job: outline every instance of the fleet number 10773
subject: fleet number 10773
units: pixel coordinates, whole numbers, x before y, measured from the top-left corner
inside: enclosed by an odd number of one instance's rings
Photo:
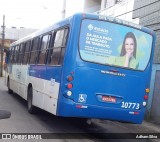
[[[140,107],[140,104],[138,103],[126,102],[122,102],[122,103],[121,107],[127,109],[137,109],[137,111]]]

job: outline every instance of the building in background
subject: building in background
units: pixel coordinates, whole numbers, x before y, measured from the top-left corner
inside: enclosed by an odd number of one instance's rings
[[[101,0],[86,0],[88,1],[84,1],[84,12],[87,12],[92,13],[101,9]]]
[[[20,28],[13,27],[11,28],[7,28],[5,29],[5,33],[4,48],[3,61],[3,65],[4,65],[6,53],[8,49],[10,46],[10,44],[17,40],[26,36],[38,30],[36,29]],[[0,50],[2,47],[2,34],[0,34]],[[1,64],[1,53],[0,55],[0,66]],[[1,65],[0,67],[1,69]]]
[[[6,28],[5,31],[5,38],[4,47],[4,51],[6,51],[9,47],[11,43],[30,34],[38,30],[36,29],[21,28],[11,27],[13,28]],[[2,37],[0,34],[0,48],[2,45]]]
[[[154,62],[152,71],[152,75],[150,87],[150,94],[147,107],[146,119],[149,120],[156,121],[154,122],[160,123],[160,107],[158,107],[160,103],[160,0],[102,0],[97,2],[97,9],[99,6],[99,10],[98,11],[95,7],[95,0],[87,0],[89,1],[85,1],[85,10],[83,11],[97,13],[103,15],[110,16],[118,18],[139,24],[144,26],[150,28],[155,31],[156,35],[156,42],[154,56]]]
[[[150,28],[155,31],[156,35],[156,42],[154,56],[154,62],[152,72],[151,90],[150,95],[148,109],[148,113],[147,118],[159,123],[160,123],[160,107],[158,107],[160,103],[160,0],[135,0],[134,7],[133,18],[139,18],[139,24],[147,27]]]
[[[134,6],[134,1],[136,0],[102,0],[104,1],[101,6],[102,8],[104,7],[106,8],[102,9],[99,11],[97,12],[100,14],[108,16],[115,17],[125,20],[139,24],[139,19],[137,18],[134,19],[132,18]]]

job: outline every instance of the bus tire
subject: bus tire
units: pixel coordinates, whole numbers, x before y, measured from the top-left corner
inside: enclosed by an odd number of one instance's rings
[[[9,77],[7,81],[8,93],[11,94],[14,92],[10,89],[10,81]]]
[[[35,106],[32,105],[33,97],[33,91],[32,87],[29,87],[28,91],[27,102],[27,108],[29,113],[34,114],[36,109]]]

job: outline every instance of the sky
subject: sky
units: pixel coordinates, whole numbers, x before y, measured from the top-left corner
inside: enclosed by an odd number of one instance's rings
[[[5,23],[6,27],[18,27],[16,28],[22,27],[36,29],[40,29],[47,26],[52,24],[62,19],[63,0],[17,0],[2,0],[0,6],[0,23],[2,26],[3,22],[3,15],[5,15]],[[78,12],[83,12],[84,0],[66,0],[66,17],[70,16],[75,13]]]

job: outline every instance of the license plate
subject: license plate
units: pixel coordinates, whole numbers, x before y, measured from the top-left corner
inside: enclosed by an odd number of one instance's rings
[[[102,101],[109,102],[116,102],[116,98],[114,97],[106,96],[102,96]]]

